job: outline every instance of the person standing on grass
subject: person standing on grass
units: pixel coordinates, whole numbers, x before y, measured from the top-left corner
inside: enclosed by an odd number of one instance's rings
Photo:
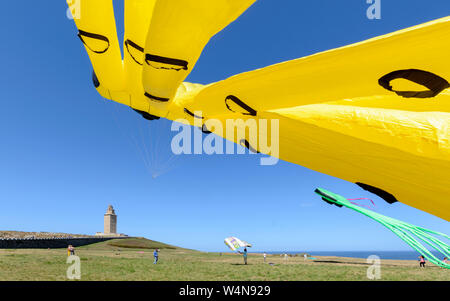
[[[425,259],[423,255],[420,255],[419,259],[420,265],[420,267],[424,267],[425,269],[425,262],[426,264]]]
[[[154,256],[154,264],[157,264],[158,260],[158,249],[155,249],[153,254]]]
[[[247,265],[247,250],[248,249],[244,248],[243,255],[244,260],[244,264]]]
[[[75,248],[71,245],[69,245],[68,248],[68,256],[75,255]]]
[[[267,254],[265,253],[263,254],[264,260],[264,264],[266,262],[266,258]]]

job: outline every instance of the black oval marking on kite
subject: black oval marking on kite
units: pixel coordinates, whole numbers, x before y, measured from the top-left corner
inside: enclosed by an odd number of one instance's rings
[[[145,93],[144,95],[148,98],[155,101],[162,102],[167,102],[171,99],[167,98],[163,98],[152,95],[146,92]]]
[[[202,116],[198,116],[193,113],[186,108],[184,108],[184,112],[193,117],[199,119],[203,119],[206,118]]]
[[[145,60],[148,65],[156,69],[174,70],[177,71],[184,70],[188,70],[188,62],[183,60],[165,57],[154,55],[147,53],[145,57]],[[170,68],[164,67],[157,67],[153,66],[150,62],[154,62],[159,63],[176,66],[178,66],[181,68],[177,68],[171,67]]]
[[[152,121],[152,120],[156,120],[160,119],[160,117],[153,115],[149,114],[148,112],[142,111],[136,109],[132,109],[136,112],[141,115],[144,119]]]
[[[235,113],[238,113],[234,111],[233,111],[230,106],[229,107],[228,101],[232,101],[243,109],[249,113],[241,113],[244,115],[256,116],[258,112],[246,104],[237,97],[233,95],[230,95],[226,97],[225,102],[226,105],[228,109],[229,110]]]
[[[209,131],[204,123],[201,128],[200,128],[203,133],[206,134],[211,134],[212,132],[213,131]]]
[[[254,149],[246,139],[241,139],[240,141],[240,145],[244,146],[252,152],[255,153],[261,153],[258,150]]]
[[[358,182],[354,183],[356,184],[365,190],[370,192],[378,196],[383,199],[390,204],[392,204],[399,201],[395,198],[395,196],[379,188],[373,186]]]
[[[132,59],[138,64],[141,65],[143,65],[143,63],[139,62],[132,54],[129,49],[129,45],[130,46],[142,53],[144,52],[144,48],[143,48],[132,41],[128,39],[125,42],[125,44],[127,51]]]
[[[79,30],[77,35],[85,46],[90,50],[95,53],[100,54],[104,53],[109,49],[110,45],[109,39],[105,36],[93,33],[88,32],[81,30]],[[94,50],[84,41],[83,36],[90,38],[99,40],[107,42],[108,45],[107,46],[104,50],[96,51]]]
[[[205,119],[205,117],[196,115],[190,111],[186,108],[184,108],[184,112],[191,116],[191,117],[203,120]],[[203,133],[207,134],[211,134],[212,132],[208,130],[205,124],[203,124],[201,128],[200,126],[199,128]]]
[[[430,72],[425,71],[416,69],[407,69],[405,70],[400,70],[394,71],[381,77],[378,82],[382,87],[390,91],[394,92],[398,95],[407,98],[431,98],[437,96],[441,92],[446,89],[450,87],[450,84],[443,78],[437,75]],[[395,79],[405,79],[421,85],[429,89],[430,90],[424,91],[398,91],[394,90],[390,83]]]
[[[95,87],[96,88],[98,88],[100,85],[100,83],[98,79],[94,70],[92,72],[92,80]]]

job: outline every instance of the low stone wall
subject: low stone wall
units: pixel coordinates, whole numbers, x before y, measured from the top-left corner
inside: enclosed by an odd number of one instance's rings
[[[82,246],[105,241],[113,239],[119,239],[130,238],[128,237],[95,237],[89,238],[52,238],[30,239],[0,239],[0,249],[32,249],[65,248],[69,245],[73,245],[75,247]]]

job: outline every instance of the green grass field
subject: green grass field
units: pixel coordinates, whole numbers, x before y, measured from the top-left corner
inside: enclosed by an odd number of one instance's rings
[[[363,259],[313,256],[318,260],[304,262],[303,258],[297,257],[289,257],[287,261],[278,255],[269,255],[265,264],[261,254],[249,254],[248,265],[243,265],[242,256],[235,254],[206,253],[174,247],[164,244],[143,239],[123,239],[104,242],[77,248],[75,254],[81,258],[81,280],[149,280],[153,281],[166,280],[177,280],[204,281],[208,280],[225,281],[247,280],[251,281],[272,280],[277,281],[296,280],[300,281],[307,280],[368,280],[366,276],[368,265]],[[21,249],[19,250],[0,250],[0,280],[67,280],[66,271],[69,266],[66,262],[68,252],[64,249]],[[417,261],[382,260],[381,269],[382,280],[404,281],[409,280],[431,280],[450,281],[450,270],[443,269],[430,264],[424,269],[419,269]],[[154,247],[161,248],[160,259],[157,265],[153,265],[153,251]],[[270,262],[275,265],[266,264]]]

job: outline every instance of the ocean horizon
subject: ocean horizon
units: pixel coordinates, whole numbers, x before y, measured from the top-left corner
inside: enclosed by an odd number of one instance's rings
[[[317,256],[331,256],[342,257],[363,258],[367,258],[372,255],[376,255],[382,259],[405,260],[418,260],[418,256],[422,255],[415,251],[267,251],[265,253],[270,254],[297,254],[306,253],[311,255],[312,257]],[[445,256],[435,251],[431,251],[431,253],[442,260]],[[263,251],[254,251],[250,253],[264,253]]]

